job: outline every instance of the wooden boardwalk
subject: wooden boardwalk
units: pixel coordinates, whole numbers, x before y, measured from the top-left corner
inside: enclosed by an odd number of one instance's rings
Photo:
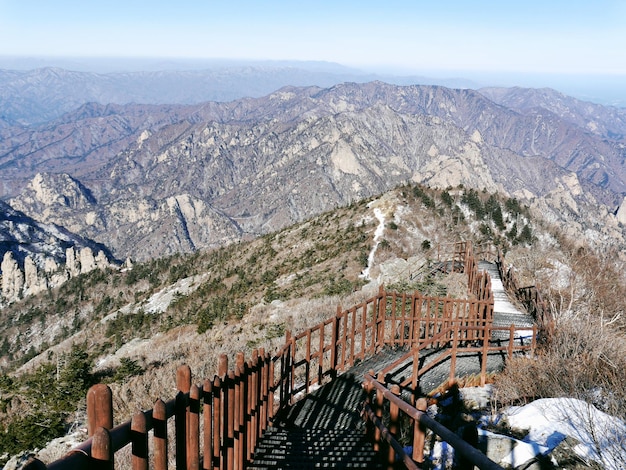
[[[358,408],[363,399],[364,392],[361,383],[362,376],[369,371],[379,372],[408,352],[406,347],[385,347],[376,354],[357,364],[328,384],[313,392],[283,411],[257,448],[251,468],[261,470],[288,468],[382,468],[380,462],[369,444],[363,438],[363,423],[359,416]],[[481,260],[478,269],[489,273],[494,297],[494,327],[529,327],[528,334],[522,328],[515,336],[515,341],[523,342],[532,336],[533,318],[510,300],[504,288],[496,264]],[[405,390],[404,394],[420,396],[428,394],[447,381],[450,374],[450,360],[436,366],[420,377],[418,391]],[[455,375],[459,377],[478,375],[481,371],[481,353],[459,353],[456,358]],[[399,383],[412,374],[412,358],[386,377],[387,384]],[[487,373],[499,372],[504,368],[506,352],[489,353],[487,361]],[[495,330],[491,336],[492,342],[501,344],[509,342],[509,332]],[[442,350],[425,350],[419,357],[427,363],[430,355],[436,356]]]
[[[499,272],[495,263],[484,261],[479,261],[478,266],[479,270],[488,272],[491,278],[491,288],[494,295],[494,304],[493,327],[508,327],[512,324],[519,328],[528,327],[529,331],[522,333],[528,336],[532,335],[532,329],[534,321],[531,315],[523,310],[519,304],[512,302],[503,285]],[[494,340],[503,338],[504,336],[496,331],[492,336]]]

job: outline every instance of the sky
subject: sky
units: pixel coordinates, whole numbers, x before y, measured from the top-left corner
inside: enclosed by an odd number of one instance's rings
[[[373,71],[465,73],[540,74],[617,77],[626,76],[626,0],[473,0],[405,0],[355,1],[207,0],[122,0],[93,1],[77,0],[0,0],[0,56],[27,57],[143,57],[302,60],[328,61]]]
[[[327,0],[309,1],[198,1],[112,0],[92,2],[83,0],[0,0],[0,55],[63,56],[226,58],[330,61],[352,66],[384,66],[408,69],[487,70],[559,73],[626,74],[626,2],[622,0],[439,1],[355,1]]]

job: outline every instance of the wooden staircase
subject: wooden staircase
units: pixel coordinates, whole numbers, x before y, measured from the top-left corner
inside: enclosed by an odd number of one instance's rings
[[[447,271],[461,269],[467,274],[470,299],[459,299],[384,291],[383,285],[376,295],[348,309],[338,308],[334,316],[295,335],[288,332],[283,345],[273,354],[254,349],[248,361],[242,352],[237,354],[235,366],[229,369],[227,355],[220,355],[217,375],[201,384],[193,383],[190,368],[182,364],[176,371],[177,396],[167,401],[157,400],[154,409],[136,413],[131,420],[113,427],[112,392],[105,384],[97,384],[88,392],[87,409],[90,438],[64,457],[47,466],[35,459],[27,469],[90,470],[96,461],[100,468],[113,470],[115,453],[130,444],[134,468],[169,468],[168,448],[175,447],[176,468],[199,469],[201,461],[204,468],[263,469],[296,468],[379,468],[397,465],[399,456],[410,469],[423,457],[423,443],[414,443],[411,457],[394,438],[399,408],[412,421],[413,435],[424,438],[422,424],[468,455],[477,450],[462,441],[452,444],[458,437],[424,414],[427,405],[423,399],[419,409],[406,406],[444,382],[461,376],[476,375],[483,384],[489,372],[499,370],[505,357],[510,358],[516,353],[532,353],[536,345],[537,331],[529,316],[505,306],[506,294],[498,288],[494,295],[489,274],[480,272],[470,242],[460,242],[454,246],[453,261],[443,265]],[[533,316],[548,321],[550,317],[535,288],[515,289],[524,294],[522,305],[532,307]],[[368,418],[368,432],[374,427],[376,446],[388,451],[374,452],[374,446],[366,439],[364,416]],[[484,463],[480,468],[499,468],[479,453],[471,458]],[[517,286],[509,270],[500,270],[506,273],[504,284]],[[174,428],[175,440],[170,442],[167,423]],[[480,267],[492,271],[491,262]],[[389,425],[379,419],[389,417]],[[375,391],[377,403],[371,402]]]
[[[261,470],[299,468],[383,468],[380,455],[373,450],[372,443],[367,440],[360,410],[364,397],[362,382],[363,374],[369,371],[386,371],[386,382],[390,384],[400,384],[413,373],[413,359],[409,358],[401,363],[395,362],[409,351],[406,347],[384,347],[371,356],[351,367],[348,372],[314,391],[285,409],[277,416],[273,426],[267,429],[255,450],[253,463],[249,468]],[[533,321],[529,314],[512,305],[503,288],[498,271],[493,263],[480,262],[481,270],[488,271],[495,285],[496,309],[494,313],[494,326],[508,327],[512,324],[519,328],[527,327],[532,329]],[[444,382],[449,375],[449,360],[431,369],[420,378],[419,390],[412,391],[405,399],[409,399],[412,393],[423,396]],[[481,374],[481,354],[474,352],[465,353],[459,350],[456,360],[456,375],[461,376]],[[491,352],[487,360],[487,372],[500,371],[504,365],[505,352]],[[427,365],[431,358],[439,355],[443,349],[431,348],[420,352],[420,367]],[[492,331],[492,341],[511,341],[508,331]]]
[[[377,454],[365,434],[364,423],[360,415],[360,408],[364,399],[364,392],[361,381],[351,374],[344,374],[313,392],[284,410],[277,416],[273,426],[267,429],[255,450],[253,463],[248,468],[257,470],[333,468],[337,469],[368,468],[374,469],[383,468]]]

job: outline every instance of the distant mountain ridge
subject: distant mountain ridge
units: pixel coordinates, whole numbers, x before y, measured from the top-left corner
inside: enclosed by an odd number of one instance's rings
[[[428,86],[398,86],[379,82],[338,84],[332,87],[287,87],[260,98],[247,98],[224,103],[210,102],[194,105],[85,105],[55,121],[33,129],[3,129],[0,147],[3,193],[13,207],[47,222],[67,225],[77,232],[108,245],[117,258],[146,259],[180,251],[187,252],[275,230],[342,204],[381,193],[408,180],[443,188],[459,185],[507,194],[539,209],[555,221],[581,233],[593,226],[599,240],[619,240],[624,235],[614,215],[626,192],[624,138],[615,137],[625,129],[619,110],[605,110],[556,93],[539,90],[489,91],[504,103],[516,94],[515,107],[506,107],[473,90]],[[46,198],[33,198],[36,175],[58,194],[65,194],[54,175],[63,172],[88,189],[94,200],[82,207],[63,206]],[[523,104],[537,102],[545,94],[545,108]],[[599,122],[592,130],[588,122]]]
[[[241,63],[219,62],[213,65],[197,64],[208,68],[190,70],[180,69],[122,72],[93,72],[69,70],[57,67],[45,67],[28,70],[0,70],[0,128],[15,125],[26,126],[48,122],[74,110],[89,102],[103,104],[196,104],[208,101],[226,102],[247,97],[261,97],[287,85],[329,87],[342,82],[365,82],[377,79],[385,79],[400,84],[420,83],[464,87],[473,85],[470,81],[464,80],[443,79],[439,80],[414,76],[403,77],[379,76],[350,69],[337,64],[295,63]]]

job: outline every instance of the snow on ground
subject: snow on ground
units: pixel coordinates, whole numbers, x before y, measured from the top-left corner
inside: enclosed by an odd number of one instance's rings
[[[385,226],[385,218],[383,212],[378,208],[374,208],[374,213],[375,217],[379,220],[379,224],[376,229],[374,236],[374,245],[368,257],[368,264],[359,277],[360,277],[366,280],[371,280],[370,275],[370,269],[374,262],[374,257],[378,247],[380,238],[381,238],[384,232]]]
[[[537,400],[525,406],[508,408],[504,414],[509,424],[513,428],[530,430],[523,442],[539,449],[544,447],[551,451],[566,437],[571,437],[581,442],[573,449],[582,459],[600,462],[607,470],[623,470],[626,463],[626,423],[602,412],[586,402],[572,398],[548,398]],[[525,456],[520,453],[512,452],[508,458],[511,465],[521,465]]]
[[[108,315],[101,320],[101,323],[105,323],[116,318],[119,314],[124,315],[138,312],[141,308],[147,313],[155,314],[165,312],[173,300],[180,295],[187,295],[197,289],[208,277],[210,273],[206,273],[181,279],[174,284],[166,287],[155,293],[146,301],[139,304],[129,304]]]
[[[161,313],[167,310],[170,304],[177,295],[187,295],[198,288],[208,277],[208,273],[203,273],[205,274],[185,278],[180,280],[171,286],[165,288],[151,296],[143,307],[147,313]]]
[[[626,423],[597,409],[592,405],[574,398],[547,398],[534,401],[524,406],[516,406],[508,407],[499,414],[483,415],[479,422],[479,427],[503,423],[520,435],[526,434],[522,440],[483,429],[478,430],[481,442],[487,440],[487,456],[506,468],[524,468],[535,458],[542,455],[552,459],[556,464],[555,456],[550,454],[567,438],[572,442],[566,447],[572,449],[580,458],[589,463],[593,461],[600,464],[607,470],[626,470]],[[493,390],[491,384],[484,387],[468,387],[459,389],[462,398],[468,408],[486,413],[490,408]],[[446,442],[436,441],[429,455],[434,470],[449,468],[454,456],[454,450]]]

